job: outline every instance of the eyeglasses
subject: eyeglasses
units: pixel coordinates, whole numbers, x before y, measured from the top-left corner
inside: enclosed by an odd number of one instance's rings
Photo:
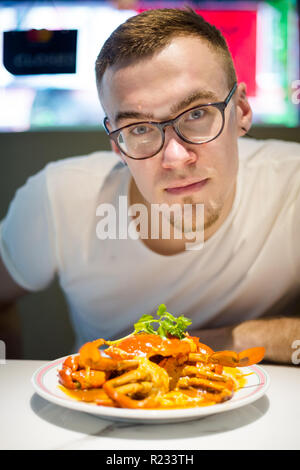
[[[220,135],[223,130],[225,123],[225,110],[237,87],[236,82],[223,102],[210,103],[197,106],[183,112],[173,119],[162,122],[157,122],[147,121],[130,124],[113,131],[109,131],[107,125],[108,118],[104,117],[104,127],[108,135],[112,139],[123,154],[132,159],[141,160],[153,157],[163,148],[165,140],[165,127],[172,126],[177,135],[186,143],[195,144],[201,144],[213,141]]]

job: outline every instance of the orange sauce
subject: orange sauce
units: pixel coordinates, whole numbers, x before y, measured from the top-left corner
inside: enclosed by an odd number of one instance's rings
[[[112,401],[106,394],[102,388],[91,389],[83,390],[72,390],[65,387],[61,385],[59,385],[60,390],[62,391],[71,398],[78,401],[87,402],[98,404],[105,406],[114,406]]]
[[[223,368],[224,372],[228,373],[236,382],[237,386],[235,389],[235,391],[236,391],[244,387],[247,382],[246,376],[248,375],[244,374],[243,374],[239,368],[235,368],[229,367],[224,366]]]

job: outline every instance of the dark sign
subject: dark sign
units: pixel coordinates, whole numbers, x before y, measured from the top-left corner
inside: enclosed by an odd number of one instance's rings
[[[40,30],[16,31],[4,32],[3,51],[3,62],[6,69],[14,75],[59,74],[76,73],[77,30],[49,30],[44,29]]]

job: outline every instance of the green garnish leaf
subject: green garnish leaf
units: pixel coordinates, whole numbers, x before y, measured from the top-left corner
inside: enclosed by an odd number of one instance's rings
[[[154,329],[151,324],[154,322],[155,322],[155,320],[152,315],[146,315],[148,314],[144,315],[138,320],[138,322],[134,324],[134,329],[135,329],[134,333],[138,333],[143,331],[150,334],[154,334],[156,333]]]
[[[120,342],[134,335],[139,333],[144,332],[148,334],[153,334],[158,335],[165,340],[169,336],[175,336],[182,340],[185,336],[185,332],[188,326],[192,324],[191,320],[182,315],[177,318],[167,311],[165,305],[161,304],[158,308],[157,313],[158,318],[156,319],[151,315],[146,314],[141,317],[134,325],[134,331],[128,335],[122,338],[116,340],[110,341],[106,341],[107,344],[111,346],[116,345]],[[154,324],[158,328],[156,329],[154,328]]]
[[[158,308],[157,313],[159,319],[155,319],[152,315],[143,315],[134,326],[135,329],[134,334],[138,333],[143,332],[151,334],[156,334],[164,339],[169,336],[173,336],[177,337],[181,339],[185,337],[185,332],[188,326],[192,323],[190,319],[182,315],[177,318],[167,311],[165,305],[161,304]],[[158,324],[158,327],[155,331],[153,324]]]
[[[166,311],[166,307],[165,304],[162,304],[158,307],[157,314],[159,316],[163,315]]]
[[[164,324],[160,324],[160,325],[157,330],[156,334],[158,334],[161,338],[166,339],[168,334],[168,331],[165,325]]]

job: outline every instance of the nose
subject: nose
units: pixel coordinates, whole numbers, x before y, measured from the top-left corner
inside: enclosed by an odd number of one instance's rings
[[[179,168],[195,163],[197,159],[197,156],[195,152],[188,143],[184,142],[176,133],[172,127],[165,128],[165,141],[163,149],[162,160],[162,166],[165,168]]]

